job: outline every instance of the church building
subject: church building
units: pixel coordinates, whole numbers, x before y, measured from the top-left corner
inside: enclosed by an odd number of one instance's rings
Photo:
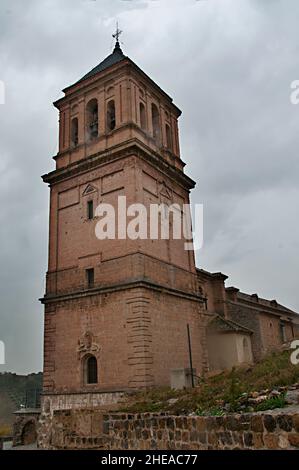
[[[247,295],[234,288],[225,288],[226,275],[196,269],[193,249],[186,250],[184,237],[132,238],[125,236],[103,239],[96,237],[96,228],[99,221],[98,206],[110,204],[117,211],[120,198],[126,198],[127,205],[138,204],[148,208],[152,205],[176,206],[180,208],[189,204],[190,192],[196,184],[184,171],[185,164],[181,158],[178,123],[181,112],[170,97],[121,50],[117,34],[115,48],[109,56],[77,82],[64,89],[64,97],[54,103],[59,113],[59,151],[55,157],[56,169],[42,178],[50,187],[49,256],[45,295],[42,301],[45,310],[44,333],[44,401],[49,407],[68,408],[85,405],[93,406],[118,400],[119,394],[133,390],[161,386],[183,387],[191,384],[209,370],[220,370],[261,359],[264,354],[290,341],[299,334],[298,315],[274,301],[260,300],[257,294]]]
[[[185,250],[185,239],[131,239],[127,237],[102,240],[95,237],[98,204],[111,204],[117,210],[119,196],[125,196],[128,204],[143,204],[146,208],[153,204],[177,205],[181,207],[189,203],[189,194],[195,183],[185,174],[180,152],[178,122],[181,112],[170,97],[128,57],[124,55],[117,39],[113,53],[78,81],[64,89],[65,96],[54,103],[59,112],[59,151],[55,157],[56,169],[42,178],[50,187],[49,261],[45,295],[42,300],[45,310],[44,353],[44,394],[80,394],[122,391],[157,386],[170,386],[178,380],[189,381],[191,364],[194,376],[201,375],[207,365],[205,338],[205,302],[199,288],[193,250]]]

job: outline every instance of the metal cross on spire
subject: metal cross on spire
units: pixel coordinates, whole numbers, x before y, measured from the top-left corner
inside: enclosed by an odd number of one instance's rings
[[[116,38],[116,40],[117,45],[119,43],[119,39],[120,35],[124,32],[123,31],[119,29],[118,22],[117,23],[117,27],[116,31],[112,36],[115,40]]]

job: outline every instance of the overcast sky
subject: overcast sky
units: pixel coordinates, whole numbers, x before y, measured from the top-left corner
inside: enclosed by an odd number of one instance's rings
[[[298,279],[299,263],[299,221],[298,216],[299,184],[299,106],[290,104],[291,82],[299,77],[299,4],[298,0],[36,0],[0,0],[0,78],[6,85],[6,102],[0,106],[0,196],[1,200],[0,261],[0,339],[6,343],[6,366],[0,366],[0,371],[32,372],[42,369],[42,343],[43,309],[38,300],[44,293],[44,278],[47,267],[48,212],[48,189],[39,176],[55,168],[51,158],[57,151],[57,112],[51,103],[61,96],[61,89],[77,80],[112,52],[113,44],[112,35],[117,18],[123,31],[123,51],[160,85],[183,111],[180,121],[181,152],[183,160],[187,163],[186,172],[199,183],[192,195],[193,204],[203,202],[205,214],[204,248],[197,255],[197,266],[213,271],[221,271],[230,276],[227,284],[280,302],[299,311]]]

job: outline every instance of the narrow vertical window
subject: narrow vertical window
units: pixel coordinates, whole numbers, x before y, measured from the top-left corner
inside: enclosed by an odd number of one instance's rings
[[[97,361],[96,357],[92,356],[89,356],[86,360],[86,383],[89,384],[94,384],[98,383],[98,368]]]
[[[108,131],[111,131],[115,129],[116,125],[115,103],[115,102],[112,100],[108,102],[107,109],[107,127]]]
[[[286,328],[284,322],[280,322],[280,333],[281,339],[283,343],[287,341],[286,334]]]
[[[166,145],[168,150],[172,150],[172,138],[170,126],[167,123],[166,126]]]
[[[146,111],[145,107],[143,103],[140,103],[140,125],[143,130],[147,129],[146,128]]]
[[[93,200],[91,200],[87,202],[87,216],[89,220],[93,219],[94,217],[94,211]]]
[[[94,287],[94,269],[92,268],[88,269],[87,268],[86,272],[88,288],[90,288]]]
[[[154,104],[152,104],[152,120],[153,136],[154,140],[155,138],[156,143],[159,143],[160,141],[160,121],[159,112],[157,106]]]
[[[87,134],[88,140],[92,140],[98,136],[98,103],[96,99],[93,99],[88,102],[86,109],[86,116]]]
[[[78,144],[78,118],[73,118],[71,124],[71,143],[72,147],[76,147]]]

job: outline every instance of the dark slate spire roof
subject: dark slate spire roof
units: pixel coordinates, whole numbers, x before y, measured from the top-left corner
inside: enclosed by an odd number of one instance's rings
[[[117,41],[115,45],[115,47],[112,54],[111,54],[107,57],[99,64],[89,72],[80,79],[77,83],[78,83],[93,76],[102,71],[120,62],[126,58],[121,49],[119,42]]]
[[[95,76],[99,73],[109,68],[114,65],[126,60],[140,73],[148,80],[152,83],[152,85],[170,101],[177,110],[178,116],[182,114],[179,108],[173,104],[172,98],[163,90],[144,72],[127,56],[122,52],[119,41],[116,41],[115,47],[112,53],[108,56],[99,64],[90,71],[79,80],[71,85],[63,89],[64,94],[69,93],[72,88],[86,80]],[[54,102],[54,106],[58,108],[60,104],[64,99],[65,97]]]

